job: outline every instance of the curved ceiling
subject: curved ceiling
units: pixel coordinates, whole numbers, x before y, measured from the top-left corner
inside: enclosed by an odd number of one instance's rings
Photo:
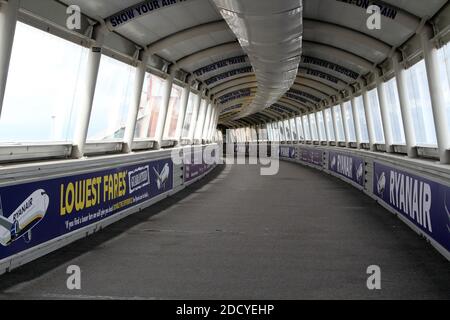
[[[446,0],[413,1],[407,0],[360,1],[348,0],[297,0],[303,7],[303,51],[295,82],[279,101],[270,107],[255,114],[246,114],[257,92],[258,82],[251,61],[222,17],[212,0],[59,0],[67,5],[78,5],[84,14],[98,22],[105,22],[110,31],[130,40],[137,46],[171,63],[177,68],[190,74],[207,88],[208,95],[223,107],[219,123],[237,126],[241,123],[258,123],[313,110],[322,100],[329,100],[350,88],[376,70],[417,32],[423,22],[430,19],[447,4]],[[382,30],[369,30],[366,25],[368,17],[365,5],[374,3],[380,5]],[[236,120],[245,113],[246,119]],[[260,0],[241,0],[250,3]]]

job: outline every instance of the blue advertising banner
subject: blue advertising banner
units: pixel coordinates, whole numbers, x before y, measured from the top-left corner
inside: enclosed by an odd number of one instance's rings
[[[280,158],[285,158],[295,160],[297,155],[297,150],[295,147],[281,146],[280,147],[280,155],[279,153]]]
[[[184,182],[186,183],[191,181],[204,174],[211,170],[215,166],[212,164],[207,164],[203,157],[203,151],[201,150],[199,151],[193,152],[189,154],[185,155],[184,174]],[[216,150],[212,150],[211,155],[214,158],[216,154]],[[190,161],[188,160],[190,157]]]
[[[403,171],[397,169],[374,161],[374,178],[373,189],[374,195],[390,207],[413,223],[418,228],[437,242],[447,250],[450,251],[450,214],[449,210],[450,198],[450,187],[444,185],[426,178]]]
[[[323,165],[323,151],[311,148],[300,147],[300,160],[304,162],[308,163],[312,165],[322,167]]]
[[[0,188],[0,260],[100,221],[117,213],[158,196],[173,189],[173,161],[169,158],[142,163],[138,165],[118,167],[113,169],[106,170],[10,186]]]
[[[348,154],[336,152],[329,152],[329,170],[350,180],[361,186],[364,186],[364,170],[365,162],[363,158],[355,156]]]

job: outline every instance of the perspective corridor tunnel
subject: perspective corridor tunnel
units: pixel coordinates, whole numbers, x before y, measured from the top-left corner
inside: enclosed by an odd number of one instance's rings
[[[50,299],[54,298],[111,299],[428,299],[450,299],[450,2],[446,0],[0,0],[0,299]],[[221,155],[234,159],[256,162],[252,165],[222,163]]]

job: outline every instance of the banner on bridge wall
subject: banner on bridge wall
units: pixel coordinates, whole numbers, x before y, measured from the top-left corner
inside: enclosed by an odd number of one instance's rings
[[[0,260],[105,219],[133,206],[144,202],[173,189],[173,162],[171,158],[142,163],[138,165],[124,166],[111,169],[17,185],[0,188]]]
[[[290,159],[294,160],[297,159],[297,148],[293,147],[285,146],[280,146],[280,150],[279,157],[282,158]]]
[[[185,157],[184,170],[184,183],[190,182],[206,173],[211,170],[214,166],[214,164],[207,164],[203,156],[203,150],[198,150],[187,155],[187,160]],[[211,150],[211,158],[216,156],[217,149]]]
[[[300,156],[300,160],[304,162],[318,167],[322,167],[323,165],[323,151],[317,149],[311,148],[300,147],[299,150]]]
[[[365,160],[361,157],[343,153],[330,151],[329,154],[329,170],[352,181],[360,186],[364,186]]]
[[[391,208],[406,218],[422,231],[450,252],[450,187],[423,177],[415,175],[374,161],[374,176],[373,191],[375,196]]]

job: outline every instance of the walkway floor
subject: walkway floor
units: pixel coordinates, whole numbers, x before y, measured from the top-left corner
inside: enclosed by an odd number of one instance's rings
[[[96,298],[161,299],[398,299],[408,298],[419,299],[431,298],[450,299],[450,264],[423,240],[392,215],[380,207],[371,199],[339,180],[316,171],[296,164],[281,162],[279,175],[260,177],[258,166],[222,166],[216,169],[211,176],[171,198],[111,226],[105,230],[31,263],[0,278],[0,299]],[[66,267],[73,264],[82,267],[82,290],[75,292],[66,289]],[[368,265],[380,265],[382,273],[382,291],[369,291],[366,286]]]

